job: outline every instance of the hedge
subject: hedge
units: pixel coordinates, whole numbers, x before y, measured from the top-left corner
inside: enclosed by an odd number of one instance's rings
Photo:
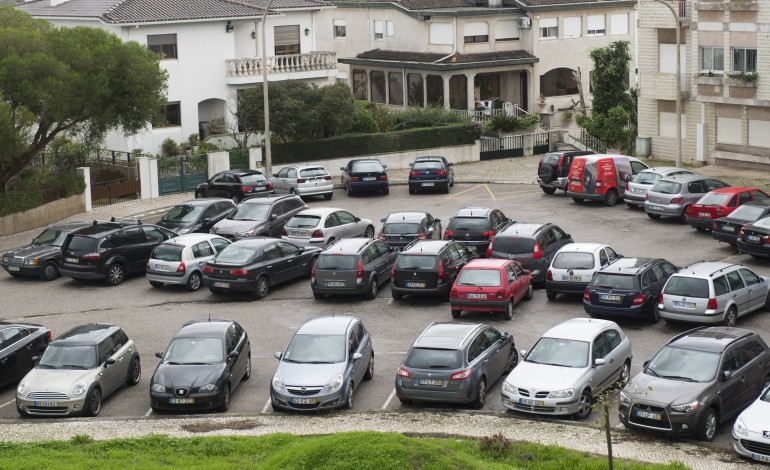
[[[82,177],[78,176],[73,168],[57,172],[48,172],[43,169],[33,170],[27,170],[15,187],[4,194],[0,194],[0,217],[15,213],[21,212],[38,207],[49,202],[83,193],[85,189],[85,183]]]
[[[282,164],[335,158],[361,156],[449,146],[473,144],[480,136],[480,127],[473,124],[461,124],[449,126],[406,130],[387,133],[350,135],[333,137],[326,139],[277,144],[273,144],[271,148],[273,164]]]

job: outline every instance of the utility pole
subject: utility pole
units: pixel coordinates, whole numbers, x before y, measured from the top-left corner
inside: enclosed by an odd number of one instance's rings
[[[682,86],[681,81],[681,41],[680,37],[681,33],[681,18],[680,13],[676,11],[670,4],[662,0],[652,0],[667,7],[673,15],[676,23],[676,102],[676,145],[675,166],[680,168],[682,161],[681,123],[681,103],[682,95],[681,91]],[[679,5],[686,5],[686,0],[678,0]]]
[[[263,12],[261,37],[262,41],[262,51],[261,60],[263,84],[264,131],[265,160],[266,177],[272,178],[272,166],[271,143],[270,132],[268,84],[267,71],[266,38],[266,21],[269,9],[273,0],[268,0]]]

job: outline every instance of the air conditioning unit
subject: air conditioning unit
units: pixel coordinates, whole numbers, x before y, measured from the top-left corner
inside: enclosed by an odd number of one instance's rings
[[[531,27],[531,18],[526,16],[524,16],[518,18],[518,25],[519,29],[530,29]]]

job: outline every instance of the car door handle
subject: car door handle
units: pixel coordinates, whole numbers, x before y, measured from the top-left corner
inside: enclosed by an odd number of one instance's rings
[[[609,362],[612,363],[614,362],[614,358],[612,358],[612,360],[611,358]]]
[[[1,361],[0,359],[0,364],[4,364],[8,359],[8,357],[3,358]]]
[[[32,349],[33,345],[31,342],[30,344],[25,347],[25,349],[30,350]]]
[[[268,269],[273,268],[273,265],[269,265],[265,267]]]
[[[293,261],[295,260],[292,259],[288,260],[288,263],[293,263]]]

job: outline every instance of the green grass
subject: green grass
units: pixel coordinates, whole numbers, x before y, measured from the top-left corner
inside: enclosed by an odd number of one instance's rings
[[[607,469],[607,459],[557,447],[528,443],[512,443],[493,438],[490,450],[483,450],[478,440],[454,438],[418,438],[388,433],[354,432],[305,437],[283,434],[276,434],[259,437],[214,437],[172,438],[156,435],[143,438],[94,441],[85,436],[77,436],[69,441],[53,441],[30,443],[0,442],[0,469],[38,469],[45,468],[68,469],[98,468],[143,469],[166,468],[341,469],[491,469]],[[651,465],[625,461],[615,461],[615,469],[686,469],[683,464]]]

